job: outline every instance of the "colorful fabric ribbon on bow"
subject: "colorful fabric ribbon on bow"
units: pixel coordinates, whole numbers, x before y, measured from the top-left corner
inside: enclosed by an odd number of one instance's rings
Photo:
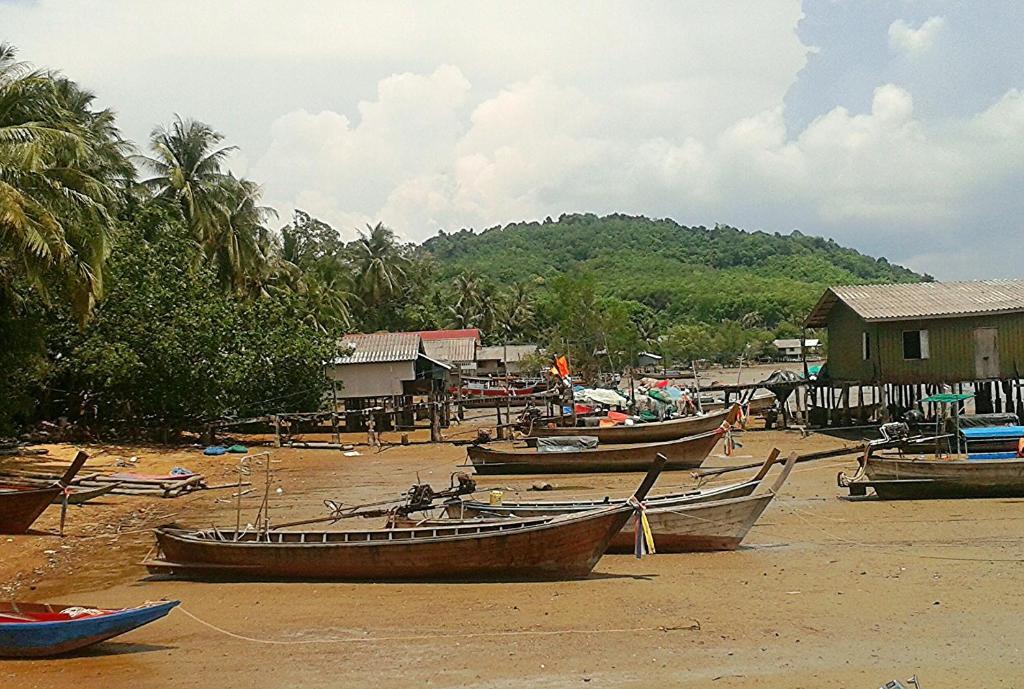
[[[634,497],[630,497],[629,503],[634,509],[635,514],[634,533],[634,554],[637,559],[641,559],[645,555],[656,553],[653,535],[646,511],[646,504],[638,500]]]

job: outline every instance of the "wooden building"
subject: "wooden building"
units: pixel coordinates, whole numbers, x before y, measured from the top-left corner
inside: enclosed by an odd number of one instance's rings
[[[427,356],[419,333],[382,333],[352,334],[343,337],[340,344],[341,354],[326,366],[326,374],[333,387],[332,394],[336,401],[342,401],[347,411],[376,408],[405,411],[381,413],[377,428],[384,429],[391,425],[412,426],[414,422],[413,414],[410,410],[414,396],[428,397],[430,401],[439,402],[445,398],[449,379],[450,366]],[[393,423],[388,422],[389,415],[395,418]],[[363,424],[352,424],[355,430]]]
[[[977,395],[978,412],[1018,410],[1021,400],[1019,379],[1024,368],[1024,280],[991,280],[966,282],[937,282],[835,287],[827,289],[805,321],[805,327],[828,329],[828,357],[819,379],[823,384],[845,391],[845,405],[850,406],[850,387],[874,386],[881,405],[898,411],[915,407],[923,396],[944,386],[965,388]]]
[[[522,372],[520,362],[525,358],[533,355],[539,350],[536,344],[508,344],[502,345],[480,347],[477,352],[477,375],[485,376],[494,375],[515,375]]]
[[[806,357],[807,359],[820,357],[821,348],[819,339],[811,338],[802,339],[800,338],[784,338],[773,340],[773,345],[778,351],[778,360],[785,362],[800,362]]]
[[[468,375],[477,375],[477,352],[480,347],[481,337],[479,329],[475,328],[466,329],[421,331],[414,333],[419,336],[423,344],[424,353],[430,358],[455,367],[457,374]]]

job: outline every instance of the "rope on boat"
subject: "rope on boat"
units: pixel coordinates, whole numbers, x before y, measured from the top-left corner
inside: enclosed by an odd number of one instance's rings
[[[368,643],[392,641],[438,640],[438,634],[409,635],[382,637],[355,637],[285,640],[263,639],[238,634],[222,628],[200,618],[180,605],[174,610],[179,611],[203,626],[237,640],[270,645],[299,645],[337,643]],[[595,634],[618,634],[648,632],[701,631],[701,623],[694,619],[692,624],[683,626],[666,626],[602,629],[522,630],[514,630],[491,632],[445,634],[443,638],[475,638],[529,636],[551,636],[567,634],[588,635]]]

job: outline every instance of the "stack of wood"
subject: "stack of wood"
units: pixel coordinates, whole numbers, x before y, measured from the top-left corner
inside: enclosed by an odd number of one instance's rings
[[[201,474],[168,475],[158,476],[129,473],[105,474],[94,473],[77,476],[71,483],[71,487],[85,490],[111,487],[106,493],[124,495],[140,495],[170,498],[178,497],[192,491],[206,488],[205,477]],[[7,481],[28,485],[50,486],[60,477],[38,472],[12,470],[0,476],[0,483]]]

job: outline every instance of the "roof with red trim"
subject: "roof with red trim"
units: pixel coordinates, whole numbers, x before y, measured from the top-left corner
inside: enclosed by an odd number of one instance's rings
[[[420,331],[416,333],[425,341],[459,339],[474,339],[477,341],[481,341],[480,330],[476,328],[471,328],[467,329],[458,329],[440,330]]]

